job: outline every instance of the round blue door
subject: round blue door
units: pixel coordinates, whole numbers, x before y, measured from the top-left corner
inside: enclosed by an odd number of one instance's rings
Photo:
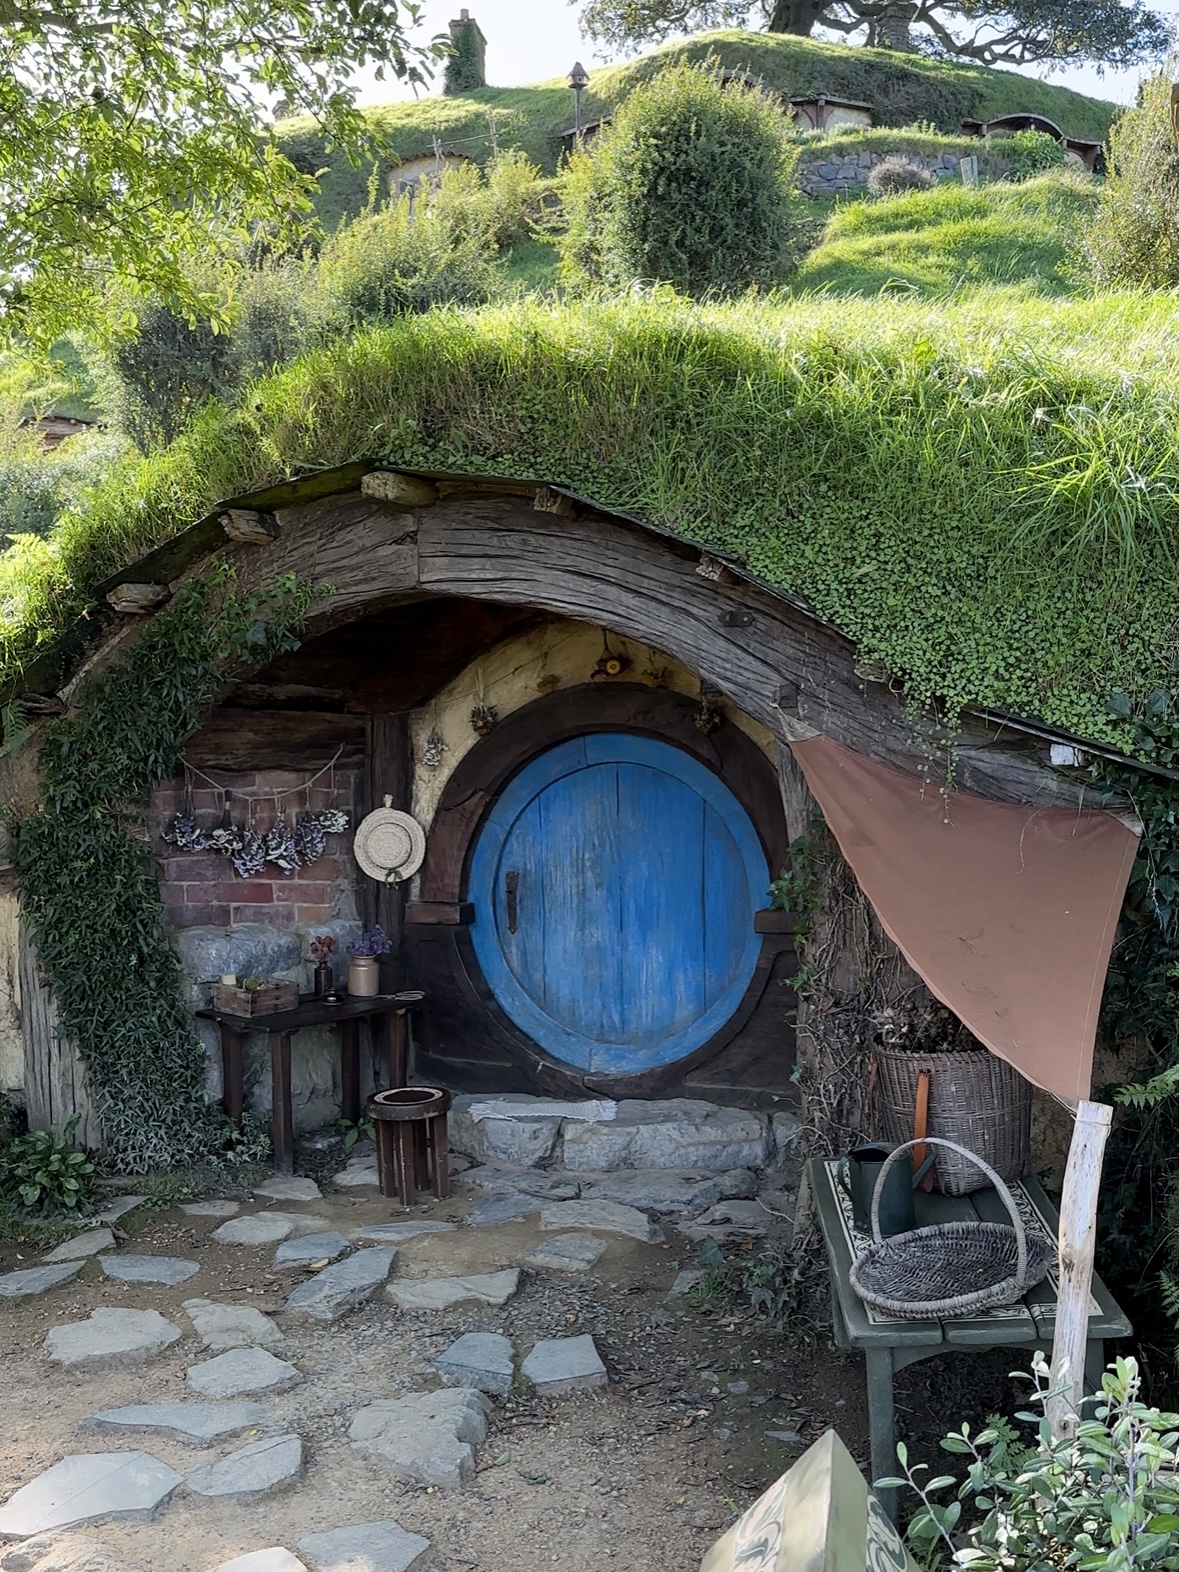
[[[502,1009],[540,1048],[563,1062],[601,1074],[631,1074],[677,1060],[699,1048],[733,1016],[751,980],[761,946],[753,924],[769,883],[766,858],[747,814],[726,786],[692,756],[666,743],[623,734],[596,734],[560,744],[534,760],[509,782],[481,830],[471,865],[468,895],[475,908],[472,941],[484,975]]]

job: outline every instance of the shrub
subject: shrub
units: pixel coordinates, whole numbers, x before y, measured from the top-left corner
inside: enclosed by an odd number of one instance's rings
[[[571,161],[565,194],[568,227],[562,246],[566,277],[625,286],[637,280],[669,283],[692,296],[737,292],[751,285],[775,285],[790,272],[797,259],[802,206],[794,185],[798,149],[777,99],[737,81],[724,84],[710,66],[681,63],[663,70],[625,99],[609,128]]]
[[[997,139],[993,146],[1005,168],[1006,179],[1022,181],[1065,166],[1067,160],[1064,145],[1045,132],[1028,129],[1015,132]]]
[[[319,257],[318,279],[326,304],[340,326],[386,321],[400,316],[426,311],[439,304],[472,305],[488,300],[501,285],[502,275],[496,263],[494,242],[462,197],[473,194],[470,174],[464,169],[443,172],[436,196],[426,192],[415,202],[400,196],[384,207],[364,213],[325,242]]]
[[[9,537],[45,537],[64,510],[80,502],[86,489],[105,479],[125,446],[117,438],[101,431],[81,432],[47,451],[35,427],[21,425],[15,411],[0,413],[0,533]]]
[[[890,196],[933,189],[937,182],[932,173],[923,166],[913,162],[903,154],[895,154],[887,157],[873,167],[868,176],[867,187],[870,194],[876,196]]]
[[[80,1116],[74,1115],[62,1129],[30,1130],[12,1139],[0,1155],[0,1200],[45,1213],[86,1210],[93,1196],[94,1165],[73,1139]]]
[[[1098,287],[1135,286],[1169,288],[1179,283],[1179,158],[1170,121],[1170,84],[1162,75],[1142,84],[1139,107],[1127,110],[1111,129],[1108,153],[1109,170],[1094,219],[1080,243],[1077,269]]]
[[[1038,1445],[1022,1446],[1012,1425],[994,1420],[975,1438],[966,1426],[942,1440],[943,1449],[968,1459],[968,1474],[955,1499],[942,1505],[932,1499],[958,1484],[951,1474],[920,1482],[916,1476],[926,1465],[909,1466],[904,1445],[896,1449],[906,1476],[885,1483],[914,1488],[922,1503],[907,1529],[928,1568],[968,1566],[972,1572],[1037,1572],[1053,1566],[1120,1572],[1139,1566],[1175,1567],[1179,1519],[1179,1418],[1140,1402],[1141,1379],[1135,1359],[1118,1359],[1105,1373],[1094,1417],[1080,1422],[1074,1438],[1053,1438],[1046,1418],[1028,1413],[1016,1417],[1037,1422]],[[1049,1388],[1049,1369],[1041,1357],[1035,1369],[1036,1402],[1042,1411]],[[961,1514],[968,1501],[983,1515],[962,1530]]]

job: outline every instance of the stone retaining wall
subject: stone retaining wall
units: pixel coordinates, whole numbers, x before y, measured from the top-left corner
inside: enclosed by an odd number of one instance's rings
[[[871,169],[886,159],[897,156],[897,151],[864,150],[857,153],[820,155],[804,159],[800,164],[799,181],[800,188],[807,197],[833,196],[846,191],[865,188]],[[938,179],[957,176],[960,161],[958,155],[949,153],[927,156],[914,153],[902,153],[908,162],[931,173]]]

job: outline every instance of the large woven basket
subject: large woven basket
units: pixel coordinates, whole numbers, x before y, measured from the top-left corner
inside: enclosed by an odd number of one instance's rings
[[[963,1156],[940,1151],[933,1172],[934,1189],[956,1197],[985,1187],[991,1182],[969,1154],[976,1153],[1008,1183],[1024,1176],[1030,1165],[1032,1088],[1010,1065],[985,1049],[926,1053],[883,1045],[876,1048],[878,1115],[885,1138],[896,1143],[913,1137],[918,1078],[923,1071],[930,1073],[927,1134],[949,1143]]]
[[[986,1174],[1011,1214],[1013,1226],[976,1221],[957,1221],[925,1227],[884,1239],[879,1228],[880,1198],[889,1168],[900,1155],[922,1142],[912,1140],[897,1147],[883,1165],[874,1190],[871,1217],[873,1244],[853,1262],[849,1276],[852,1288],[863,1301],[886,1315],[908,1319],[943,1319],[980,1314],[1016,1302],[1046,1275],[1052,1256],[1052,1246],[1042,1237],[1029,1238],[1007,1185],[982,1157],[944,1139],[925,1137],[927,1144],[951,1148]]]

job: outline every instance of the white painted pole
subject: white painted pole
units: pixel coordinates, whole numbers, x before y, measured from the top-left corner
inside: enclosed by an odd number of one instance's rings
[[[1098,1199],[1104,1152],[1114,1110],[1108,1105],[1082,1100],[1078,1105],[1062,1193],[1058,1246],[1060,1280],[1051,1363],[1051,1386],[1060,1393],[1049,1401],[1047,1413],[1054,1439],[1072,1435],[1081,1415],[1090,1296],[1094,1262]]]

